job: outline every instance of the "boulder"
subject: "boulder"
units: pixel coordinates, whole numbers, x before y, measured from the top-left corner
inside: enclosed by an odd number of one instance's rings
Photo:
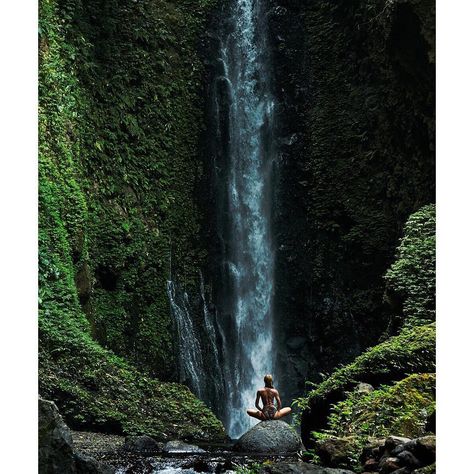
[[[327,468],[314,465],[314,464],[299,462],[292,463],[284,462],[277,462],[277,463],[266,465],[259,471],[260,473],[271,474],[354,474],[353,471],[342,469]]]
[[[390,454],[394,456],[396,456],[402,452],[404,451],[408,451],[412,453],[413,453],[416,447],[416,438],[405,443],[402,443],[398,445],[393,449],[391,450]]]
[[[155,454],[163,450],[163,444],[156,441],[152,438],[145,435],[139,436],[127,437],[123,446],[123,450],[136,453],[143,454],[149,453],[151,454]]]
[[[351,464],[351,454],[353,450],[353,442],[352,438],[327,438],[329,439],[319,440],[315,442],[314,451],[320,458],[323,465],[331,467],[337,467]]]
[[[416,468],[421,466],[422,465],[418,459],[416,458],[412,452],[405,450],[403,451],[397,455],[397,457],[400,461],[401,465],[412,468]]]
[[[38,474],[113,474],[116,470],[108,466],[80,453],[75,453],[73,449],[73,442],[71,432],[63,420],[54,402],[46,400],[40,398],[38,402],[38,433],[39,437],[38,442],[39,453],[38,462]]]
[[[368,458],[364,464],[364,471],[369,472],[374,472],[378,470],[378,462],[377,460],[373,458]]]
[[[390,452],[398,445],[407,443],[412,440],[409,438],[395,436],[391,436],[385,439],[385,449],[389,452]]]
[[[173,440],[166,443],[163,448],[163,452],[167,454],[190,454],[205,453],[205,450],[197,446],[193,445],[177,440]]]
[[[76,472],[78,474],[114,474],[116,470],[112,467],[100,462],[95,459],[81,453],[76,453],[74,456]]]
[[[64,422],[54,402],[45,400],[40,398],[38,402],[38,422],[39,474],[66,474],[75,473],[75,463],[73,453],[73,444],[70,430]]]
[[[379,465],[380,471],[381,473],[386,474],[391,473],[402,467],[398,458],[394,457],[385,457],[387,458],[382,458],[382,459]]]
[[[363,449],[360,458],[361,463],[364,464],[365,461],[372,458],[379,459],[381,455],[382,455],[384,451],[385,439],[371,439],[367,445]]]
[[[235,450],[241,452],[267,454],[290,454],[298,451],[304,449],[301,439],[294,429],[284,421],[280,420],[271,420],[261,422],[254,426],[238,440],[234,447]]]
[[[435,462],[436,456],[436,435],[429,435],[423,437],[417,438],[415,447],[413,451],[416,457],[421,461],[423,465],[429,465]]]

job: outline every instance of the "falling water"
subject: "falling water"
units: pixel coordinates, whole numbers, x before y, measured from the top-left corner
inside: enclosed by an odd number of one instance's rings
[[[216,72],[212,97],[214,168],[217,193],[218,234],[222,247],[222,276],[218,309],[211,314],[204,293],[204,283],[201,276],[201,314],[198,332],[187,295],[172,282],[168,282],[168,293],[173,317],[176,322],[179,336],[181,381],[187,383],[194,393],[215,409],[225,424],[230,437],[237,438],[257,421],[246,415],[246,409],[254,406],[256,391],[262,384],[264,374],[274,371],[273,325],[274,257],[271,230],[272,198],[272,171],[275,152],[273,145],[274,115],[274,101],[271,91],[269,50],[264,0],[229,0],[229,13],[221,24]]]
[[[225,223],[225,266],[229,289],[227,306],[232,322],[222,332],[233,348],[224,348],[224,371],[226,375],[227,392],[226,424],[230,437],[238,437],[252,425],[252,419],[246,415],[246,409],[254,406],[256,389],[260,387],[265,373],[271,373],[273,369],[273,290],[274,258],[271,234],[271,197],[272,169],[274,153],[272,135],[273,130],[274,100],[271,93],[269,54],[266,19],[262,0],[233,0],[228,24],[223,29],[220,40],[219,58],[221,74],[216,80],[225,88],[224,96],[216,94],[215,101],[218,136],[221,156],[225,162],[226,209],[222,218]]]
[[[189,388],[201,399],[203,395],[203,385],[200,379],[204,371],[204,367],[200,342],[192,317],[192,313],[187,292],[182,290],[172,281],[167,281],[167,288],[168,296],[170,303],[172,316],[177,326],[177,331],[179,339],[179,355],[180,381],[188,384]]]
[[[185,383],[196,395],[217,412],[222,412],[222,395],[224,383],[224,376],[218,342],[217,330],[218,326],[213,313],[209,310],[206,298],[204,280],[200,272],[200,304],[190,304],[188,293],[179,285],[170,280],[166,283],[172,318],[175,322],[178,338],[178,345],[179,379],[181,383]],[[198,305],[201,310],[198,314],[197,310]]]

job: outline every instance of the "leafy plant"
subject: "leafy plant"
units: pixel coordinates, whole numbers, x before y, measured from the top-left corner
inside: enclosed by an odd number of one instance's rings
[[[405,326],[411,326],[429,323],[435,319],[435,292],[436,288],[435,277],[436,268],[435,264],[436,248],[435,240],[436,236],[436,228],[435,205],[429,205],[422,208],[410,216],[404,228],[404,233],[397,251],[397,258],[385,275],[387,287],[386,296],[389,301],[397,297],[402,300],[403,316]]]

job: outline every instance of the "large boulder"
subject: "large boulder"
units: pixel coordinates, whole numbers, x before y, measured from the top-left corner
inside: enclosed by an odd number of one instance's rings
[[[113,467],[100,462],[93,458],[82,453],[74,453],[75,465],[75,474],[114,474],[115,470]]]
[[[267,454],[287,454],[294,453],[300,450],[304,449],[302,443],[301,439],[294,429],[284,421],[278,420],[262,421],[252,428],[238,440],[234,448],[237,451],[241,452]]]
[[[424,464],[429,465],[435,462],[436,458],[436,436],[432,435],[421,437],[416,440],[416,445],[413,451],[416,456]]]
[[[71,474],[76,472],[71,432],[63,420],[54,402],[45,400],[40,398],[38,402],[38,422],[39,474]]]
[[[114,469],[92,458],[81,453],[75,453],[73,449],[73,442],[72,435],[70,430],[63,420],[54,402],[46,400],[40,398],[38,402],[38,446],[39,450],[38,463],[38,474],[113,474]]]
[[[331,438],[315,441],[314,452],[319,456],[323,465],[330,467],[338,467],[350,465],[354,450],[354,439],[349,437],[343,438]]]

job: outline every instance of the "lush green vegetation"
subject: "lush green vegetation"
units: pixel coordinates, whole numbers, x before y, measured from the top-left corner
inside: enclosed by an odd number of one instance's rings
[[[337,458],[338,467],[352,469],[356,472],[362,472],[364,468],[360,464],[360,457],[363,450],[371,441],[389,436],[399,436],[413,438],[427,434],[428,419],[433,415],[435,408],[435,373],[422,373],[411,375],[392,385],[382,385],[374,391],[353,391],[347,394],[347,398],[333,405],[329,414],[327,428],[320,431],[314,431],[310,433],[312,447],[305,454],[309,461],[318,464],[325,463],[319,454],[327,456],[325,449],[321,452],[321,447],[328,443],[332,446],[331,450],[333,461]]]
[[[435,243],[436,222],[434,205],[428,205],[411,215],[406,224],[396,260],[386,273],[385,277],[387,284],[387,293],[390,300],[399,299],[402,303],[404,324],[409,326],[427,323],[435,319],[435,274],[436,270],[435,261],[436,248]]]
[[[387,292],[400,298],[405,323],[398,334],[365,351],[352,362],[336,370],[319,384],[315,384],[306,396],[296,401],[296,405],[303,409],[303,432],[309,442],[329,436],[343,437],[347,441],[349,465],[356,466],[358,455],[368,437],[384,437],[390,435],[416,437],[426,433],[429,419],[435,411],[435,365],[436,335],[434,322],[426,323],[434,320],[435,260],[435,209],[433,204],[422,208],[408,218],[395,261],[387,272]],[[371,391],[357,385],[362,382],[372,384],[376,389]]]
[[[193,286],[204,252],[197,242],[199,214],[194,203],[194,186],[200,175],[198,142],[202,124],[200,94],[202,66],[195,51],[211,0],[172,2],[161,0],[140,2],[41,0],[39,31],[39,138],[39,266],[40,394],[56,400],[68,423],[76,427],[90,427],[134,433],[145,432],[160,438],[171,436],[193,437],[222,436],[222,425],[185,387],[160,383],[146,374],[172,379],[175,373],[172,326],[166,292],[166,281],[171,272],[176,279]]]
[[[72,428],[131,434],[147,434],[161,440],[181,438],[188,439],[223,439],[225,435],[222,425],[215,417],[211,411],[184,386],[172,383],[162,383],[153,378],[145,376],[121,358],[102,348],[85,332],[73,322],[58,317],[42,323],[42,331],[48,336],[42,338],[42,345],[40,353],[40,392],[44,398],[55,400],[61,413]]]
[[[435,374],[413,374],[391,386],[385,385],[374,391],[367,394],[355,392],[351,392],[347,398],[334,406],[328,420],[329,432],[337,436],[364,435],[375,437],[382,437],[391,435],[400,436],[416,437],[424,434],[428,416],[432,414],[435,408]]]
[[[424,326],[402,330],[401,335],[395,336],[380,344],[368,350],[359,356],[351,363],[338,369],[325,380],[310,390],[307,396],[297,401],[299,407],[304,409],[313,404],[336,397],[343,397],[345,391],[352,389],[359,382],[371,383],[375,385],[401,379],[409,374],[433,372],[435,368],[435,354],[436,336],[434,323]]]

